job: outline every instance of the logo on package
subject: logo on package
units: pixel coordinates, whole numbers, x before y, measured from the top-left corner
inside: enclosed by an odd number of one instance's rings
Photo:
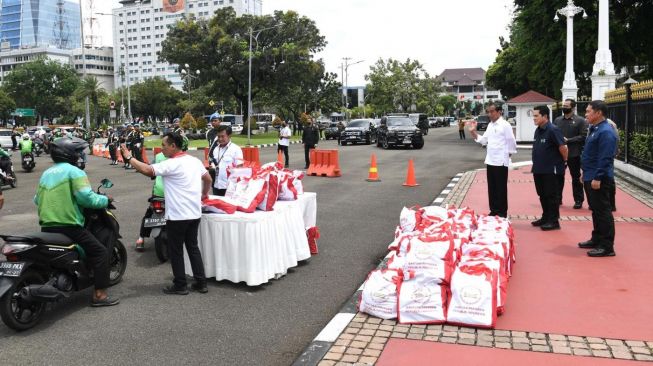
[[[476,304],[481,300],[482,294],[481,290],[479,288],[472,286],[466,286],[461,289],[460,293],[460,297],[461,301],[468,305],[472,305]]]

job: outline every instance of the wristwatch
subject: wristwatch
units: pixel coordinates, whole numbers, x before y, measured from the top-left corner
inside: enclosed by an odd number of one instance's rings
[[[129,157],[125,157],[125,161],[128,162],[132,159],[132,156],[127,156]]]

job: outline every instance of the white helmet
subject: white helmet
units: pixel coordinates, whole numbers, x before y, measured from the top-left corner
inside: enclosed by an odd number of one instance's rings
[[[25,133],[22,135],[22,139],[25,140],[29,140],[30,138],[29,134]]]

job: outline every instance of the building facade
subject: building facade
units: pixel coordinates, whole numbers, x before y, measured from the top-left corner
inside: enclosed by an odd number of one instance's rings
[[[52,47],[65,50],[80,48],[80,11],[78,2],[67,0],[2,0],[0,7],[0,50],[15,49]]]
[[[485,82],[485,77],[486,73],[484,69],[480,68],[459,68],[455,69],[446,69],[438,76],[442,81],[442,85],[445,89],[445,93],[456,96],[459,101],[473,100],[480,101],[496,100],[502,98],[500,91],[487,86]]]
[[[8,73],[20,65],[33,61],[39,58],[45,58],[56,61],[62,64],[70,64],[71,60],[71,51],[48,47],[34,47],[36,48],[17,49],[0,51],[0,83],[1,85]]]
[[[114,68],[114,54],[113,47],[100,47],[96,48],[87,48],[84,50],[86,62],[84,64],[82,57],[82,48],[76,49],[72,52],[72,64],[78,74],[83,75],[84,65],[86,66],[86,74],[97,78],[101,88],[110,93],[114,91],[114,79],[115,75]]]
[[[262,16],[262,0],[179,0],[172,5],[179,5],[179,12],[164,11],[164,7],[169,7],[172,1],[166,0],[122,0],[122,7],[113,9],[114,70],[124,70],[124,79],[119,72],[115,74],[114,84],[117,88],[137,83],[146,79],[158,76],[170,81],[175,88],[181,90],[184,84],[178,71],[178,66],[158,61],[157,53],[161,50],[161,44],[166,38],[168,29],[185,16],[191,14],[198,18],[205,19],[210,18],[216,10],[225,7],[233,7],[237,15],[250,14]]]

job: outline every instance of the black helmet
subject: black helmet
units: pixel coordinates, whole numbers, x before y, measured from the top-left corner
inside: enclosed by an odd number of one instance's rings
[[[62,137],[54,140],[50,146],[50,154],[54,162],[67,162],[75,166],[77,166],[80,155],[83,150],[90,145],[85,140],[75,137],[70,138],[66,137]]]

